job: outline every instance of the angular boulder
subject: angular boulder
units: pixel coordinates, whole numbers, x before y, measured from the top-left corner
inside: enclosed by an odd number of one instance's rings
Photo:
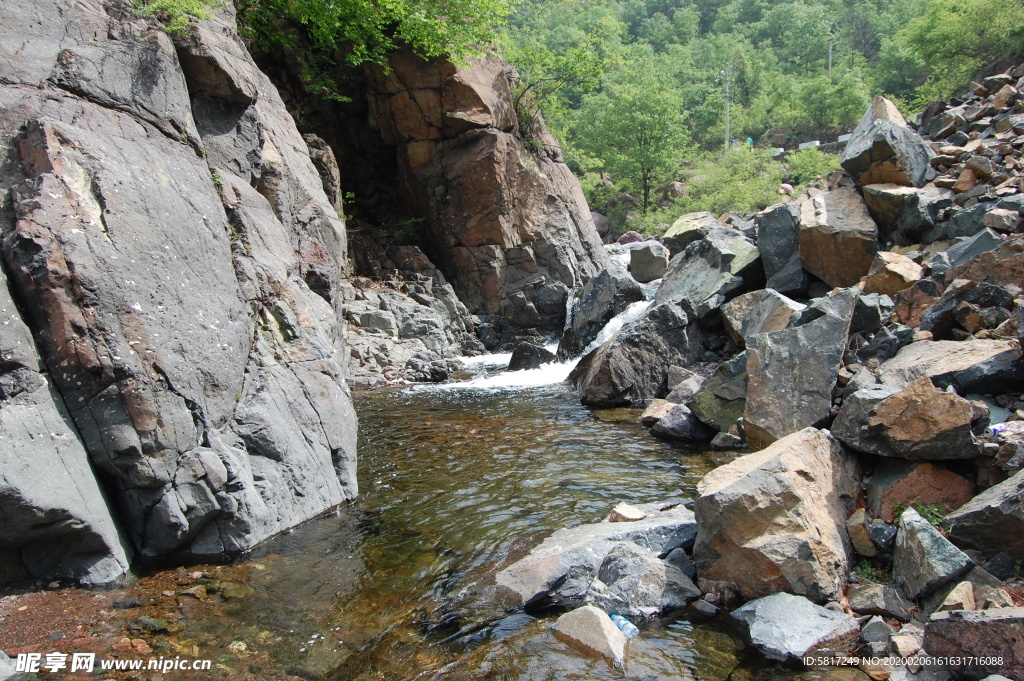
[[[1024,633],[1024,607],[1006,607],[979,611],[955,611],[934,613],[926,624],[923,648],[928,655],[963,658],[965,663],[957,666],[957,670],[971,678],[982,678],[990,674],[999,674],[1017,680],[1024,678],[1024,648],[1021,644]]]
[[[568,645],[585,653],[606,658],[620,668],[624,663],[628,640],[611,619],[608,614],[599,608],[587,605],[561,615],[552,627],[554,636]]]
[[[986,490],[943,519],[943,525],[952,541],[963,547],[978,550],[989,556],[1002,552],[1017,560],[1024,560],[1024,469],[1006,480]]]
[[[746,627],[750,643],[769,659],[781,661],[799,661],[804,657],[824,648],[834,652],[842,652],[850,649],[856,644],[860,631],[858,621],[849,615],[824,608],[802,597],[784,593],[777,593],[751,601],[733,612],[731,616]]]
[[[807,277],[800,264],[799,240],[800,226],[800,207],[792,204],[779,204],[766,209],[759,216],[757,245],[762,258],[766,280],[766,286],[782,293],[788,293],[805,289],[807,284]]]
[[[569,306],[565,328],[557,350],[558,358],[564,360],[578,355],[593,341],[612,318],[626,310],[629,305],[644,300],[644,294],[640,286],[621,265],[613,263],[602,270],[577,292],[573,292]]]
[[[874,615],[906,621],[910,619],[909,611],[913,606],[905,600],[895,588],[878,584],[865,584],[863,585],[851,585],[845,593],[851,609],[860,615]]]
[[[624,543],[618,545],[606,555],[585,598],[585,604],[597,606],[606,612],[621,615],[630,619],[651,618],[663,612],[681,609],[701,596],[701,592],[678,567],[664,560],[660,560],[653,552],[631,543]]]
[[[836,292],[803,312],[804,324],[783,330],[750,336],[747,340],[747,385],[744,421],[748,444],[754,447],[764,446],[786,435],[822,422],[829,417],[832,401],[832,391],[835,386],[859,289],[853,288]]]
[[[520,342],[514,349],[508,365],[508,371],[515,371],[531,369],[535,369],[539,367],[543,364],[555,361],[557,359],[556,354],[545,348],[526,342]]]
[[[999,243],[997,247],[978,254],[971,259],[951,269],[946,275],[946,280],[963,279],[1005,287],[1011,285],[1019,285],[1024,279],[1024,236],[1018,236]]]
[[[690,365],[703,351],[703,339],[692,310],[686,303],[678,304],[670,302],[653,306],[635,320],[627,324],[604,344],[580,360],[568,378],[577,389],[583,404],[594,406],[618,406],[638,404],[667,393],[668,367],[672,365]]]
[[[867,274],[879,249],[876,224],[869,214],[862,198],[854,188],[842,188],[813,196],[801,204],[800,231],[800,256],[803,269],[816,276],[832,287],[847,287],[857,284],[861,278]]]
[[[670,248],[673,253],[679,253],[692,243],[704,238],[711,230],[721,228],[716,217],[708,211],[685,214],[678,218],[665,233],[662,238],[665,244]]]
[[[891,252],[878,252],[868,271],[863,291],[868,294],[875,293],[892,296],[901,291],[910,287],[923,277],[923,268],[907,256]]]
[[[701,443],[710,441],[716,432],[696,418],[689,408],[682,404],[677,404],[664,415],[651,429],[651,434],[663,438],[689,443]]]
[[[726,330],[739,347],[745,347],[747,337],[756,334],[777,331],[787,328],[796,314],[802,311],[807,307],[771,289],[766,289],[742,295],[725,305],[722,309],[723,320]]]
[[[938,387],[944,389],[952,385],[960,395],[979,391],[989,393],[1017,389],[1024,384],[1024,368],[1021,361],[1021,350],[1014,341],[978,340],[963,341],[932,341],[916,342],[902,348],[895,357],[885,362],[879,367],[878,376],[881,382],[905,385],[925,375]]]
[[[733,583],[744,598],[756,598],[779,591],[788,591],[821,603],[838,597],[845,585],[852,551],[844,524],[859,485],[859,469],[855,459],[846,455],[837,441],[821,431],[809,427],[777,441],[767,449],[741,457],[712,471],[698,483],[699,496],[695,508],[698,532],[693,559],[701,579]]]
[[[877,95],[858,124],[841,157],[840,165],[861,185],[891,183],[907,186],[922,187],[927,180],[930,167],[930,160],[934,155],[929,146],[915,133],[910,129],[894,104],[883,97]]]
[[[729,295],[745,286],[751,286],[764,279],[757,248],[738,231],[719,227],[711,230],[706,237],[692,243],[674,256],[655,296],[655,304],[686,301],[701,318],[717,309],[728,299]]]
[[[602,522],[557,530],[522,558],[498,573],[496,577],[496,595],[514,606],[541,607],[552,605],[572,607],[581,603],[606,556],[620,543],[631,542],[658,555],[666,554],[675,548],[691,546],[696,534],[696,521],[693,512],[680,505],[670,505],[665,508],[658,504],[638,506],[647,514],[644,519],[633,522]]]
[[[934,340],[951,340],[954,330],[964,326],[961,314],[969,305],[978,312],[983,308],[1001,308],[1005,310],[1012,309],[1014,296],[1010,291],[1005,288],[982,282],[976,282],[964,279],[955,279],[948,284],[943,294],[921,317],[920,329],[931,332]]]
[[[892,574],[910,599],[928,595],[940,587],[967,573],[974,565],[972,561],[911,507],[901,514],[894,552]]]
[[[630,249],[630,263],[629,270],[633,278],[640,283],[647,283],[662,278],[667,269],[669,260],[669,250],[658,242],[645,242],[642,246]]]
[[[895,457],[910,460],[937,460],[973,458],[980,453],[979,445],[971,431],[972,411],[970,402],[954,393],[942,391],[935,387],[929,378],[923,377],[901,390],[893,386],[874,386],[859,390],[845,401],[832,426],[833,435],[847,445],[859,451],[886,457]]]

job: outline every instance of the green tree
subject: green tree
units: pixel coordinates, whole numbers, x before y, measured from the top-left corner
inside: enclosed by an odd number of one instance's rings
[[[576,123],[576,143],[586,152],[604,161],[604,169],[615,177],[628,179],[642,194],[644,212],[649,208],[653,187],[677,166],[689,139],[684,127],[681,98],[671,81],[653,62],[639,62],[598,93],[585,97]]]

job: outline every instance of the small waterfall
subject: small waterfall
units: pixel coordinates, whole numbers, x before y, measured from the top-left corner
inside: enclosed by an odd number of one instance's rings
[[[505,370],[511,358],[511,353],[497,353],[485,355],[458,358],[468,367],[477,373],[473,379],[440,384],[414,386],[413,391],[483,390],[490,391],[539,387],[564,382],[578,361],[579,357],[544,364],[537,368],[510,372]],[[626,324],[638,318],[652,305],[654,301],[639,301],[632,304],[608,322],[595,339],[586,347],[581,356],[586,355],[606,342]],[[553,353],[557,348],[557,342],[544,347]]]

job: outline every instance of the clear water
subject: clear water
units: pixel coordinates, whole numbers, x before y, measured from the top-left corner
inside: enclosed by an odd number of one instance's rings
[[[545,366],[531,381],[500,371],[493,358],[475,362],[478,377],[460,384],[363,393],[355,398],[360,420],[360,498],[357,503],[305,525],[255,551],[243,565],[251,594],[192,621],[188,635],[246,642],[249,648],[269,653],[278,671],[308,679],[355,680],[386,679],[699,679],[725,681],[742,656],[740,641],[711,627],[696,627],[684,621],[653,624],[631,643],[627,668],[623,671],[569,649],[548,632],[553,616],[540,618],[498,607],[491,595],[494,574],[555,528],[598,520],[620,501],[643,502],[692,493],[698,480],[726,455],[690,452],[653,439],[638,423],[638,409],[592,411],[583,407],[567,385],[556,382],[560,365]]]

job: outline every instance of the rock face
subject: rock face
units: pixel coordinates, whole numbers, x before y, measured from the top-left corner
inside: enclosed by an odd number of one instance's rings
[[[780,591],[802,595],[821,603],[836,597],[844,587],[852,549],[844,527],[849,508],[858,493],[859,471],[855,460],[845,454],[838,442],[819,430],[808,428],[783,438],[762,451],[742,457],[712,471],[697,485],[700,496],[695,505],[698,533],[693,553],[699,576],[704,580],[732,582],[744,598],[756,598]]]
[[[842,188],[813,196],[801,205],[800,228],[800,257],[803,268],[833,287],[846,287],[855,285],[869,270],[878,251],[877,228],[862,199],[854,188]]]
[[[0,190],[12,198],[2,221],[2,254],[9,277],[0,306],[9,307],[7,292],[27,311],[23,321],[39,340],[38,359],[25,346],[0,364],[6,400],[0,404],[4,452],[20,462],[5,471],[0,511],[23,525],[33,515],[53,525],[44,535],[31,531],[1,540],[6,568],[13,562],[32,575],[107,582],[124,572],[127,553],[121,543],[146,559],[209,556],[244,550],[355,495],[355,418],[345,381],[343,331],[335,305],[346,265],[345,228],[278,93],[240,45],[230,9],[199,25],[177,46],[146,22],[109,14],[94,0],[73,5],[47,1],[5,4],[0,10],[0,44],[21,47],[4,55],[0,95],[0,136],[3,150]],[[123,526],[121,540],[88,466],[91,461]],[[26,455],[27,432],[55,434]],[[5,354],[10,335],[26,332],[21,321],[1,332]],[[65,485],[52,472],[59,462],[75,482]],[[26,475],[47,483],[23,486]]]
[[[945,518],[943,524],[952,540],[961,546],[984,551],[988,556],[1002,551],[1016,560],[1024,560],[1024,471],[1020,471],[1005,481],[986,490]]]
[[[640,286],[620,264],[612,263],[578,290],[573,291],[569,307],[568,315],[557,353],[560,359],[567,359],[579,355],[593,341],[597,338],[600,332],[612,318],[626,310],[629,305],[644,300],[644,294]]]
[[[907,186],[922,187],[925,183],[933,154],[925,142],[908,128],[905,121],[893,103],[881,96],[876,96],[855,130],[841,158],[841,166],[861,185],[891,183]]]
[[[916,460],[933,460],[973,458],[979,454],[979,446],[971,430],[972,413],[970,402],[953,393],[938,390],[926,376],[917,380],[901,391],[891,386],[869,387],[856,392],[843,405],[833,425],[832,432],[840,441],[857,450],[882,456]]]
[[[847,614],[833,611],[816,605],[805,598],[785,593],[778,593],[751,601],[732,613],[732,617],[746,626],[751,643],[763,654],[770,659],[782,661],[798,660],[823,648],[838,652],[851,648],[856,642],[860,629],[856,620]]]
[[[468,66],[456,66],[442,60],[425,62],[405,52],[390,56],[388,72],[372,68],[369,120],[394,152],[399,184],[406,194],[416,197],[429,236],[427,254],[441,269],[472,313],[501,314],[521,326],[562,325],[567,291],[585,283],[609,263],[578,182],[561,159],[561,153],[552,137],[543,133],[544,144],[533,153],[521,141],[510,89],[511,68],[493,56],[470,61]]]
[[[747,337],[747,387],[744,421],[748,442],[753,446],[764,446],[784,436],[820,422],[830,416],[831,394],[835,385],[857,296],[858,289],[852,288],[835,293],[804,312],[811,320],[799,326],[779,331]]]
[[[595,406],[618,406],[641,403],[667,393],[668,368],[672,365],[686,366],[693,363],[703,350],[703,339],[691,309],[685,301],[679,304],[672,302],[655,305],[635,320],[627,324],[608,341],[582,359],[568,378],[576,387],[584,404]]]

